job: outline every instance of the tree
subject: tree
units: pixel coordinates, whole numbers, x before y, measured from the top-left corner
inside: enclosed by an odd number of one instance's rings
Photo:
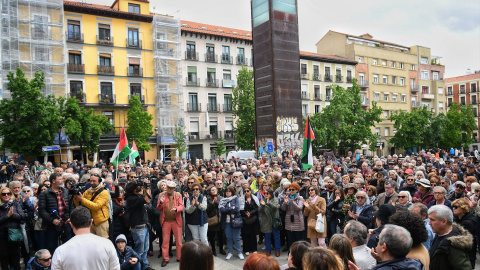
[[[22,155],[27,155],[38,156],[42,154],[42,146],[51,145],[58,131],[60,119],[59,111],[56,105],[56,99],[52,96],[46,96],[42,95],[41,90],[44,86],[44,74],[40,72],[35,72],[34,78],[29,81],[22,70],[18,68],[15,73],[9,72],[7,76],[8,81],[7,88],[11,93],[11,99],[2,99],[0,103],[0,119],[2,119],[0,126],[0,135],[3,139],[2,149],[9,148],[13,152]]]
[[[133,95],[131,98],[130,103],[131,108],[128,110],[127,117],[127,122],[129,126],[126,132],[127,138],[130,140],[135,140],[138,150],[150,151],[151,149],[147,141],[154,133],[153,130],[153,126],[151,123],[153,116],[143,109],[141,102],[137,96]]]
[[[216,156],[217,157],[219,157],[227,152],[226,150],[225,143],[225,139],[224,141],[223,137],[219,137],[214,143],[216,147],[214,148]]]
[[[452,148],[450,147],[459,148],[468,148],[470,144],[474,142],[472,138],[472,132],[476,129],[475,118],[473,113],[473,109],[469,106],[453,102],[450,107],[446,115],[446,120],[445,127],[443,131],[442,146],[446,148]]]
[[[318,149],[319,147],[344,150],[349,149],[360,149],[362,144],[370,144],[370,149],[374,149],[377,142],[377,136],[372,132],[372,128],[377,123],[382,121],[380,117],[382,110],[374,101],[369,110],[363,110],[360,92],[360,88],[354,78],[352,89],[345,89],[337,85],[330,86],[332,90],[332,97],[330,100],[330,105],[326,107],[323,111],[310,117],[311,122],[315,135],[316,139],[312,142],[314,149]]]
[[[407,149],[414,147],[420,147],[420,148],[428,146],[429,142],[430,141],[426,141],[427,134],[429,134],[429,130],[431,122],[431,111],[426,108],[428,107],[424,106],[417,109],[413,108],[411,112],[407,112],[401,111],[399,113],[391,115],[390,120],[394,122],[394,127],[397,131],[394,136],[390,140],[395,146],[400,148]]]
[[[232,101],[232,113],[236,120],[234,126],[236,133],[236,144],[240,149],[251,150],[255,148],[255,136],[254,132],[255,128],[255,105],[254,90],[253,71],[245,67],[242,67],[237,76],[237,86],[233,89],[231,97]]]
[[[185,132],[184,118],[181,118],[175,126],[175,128],[172,136],[175,143],[175,149],[178,150],[179,156],[180,159],[183,155],[183,153],[187,152],[187,136]]]

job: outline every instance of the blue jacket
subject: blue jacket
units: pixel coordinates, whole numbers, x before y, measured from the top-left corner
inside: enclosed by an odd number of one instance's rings
[[[403,258],[395,259],[382,262],[378,263],[372,270],[425,270],[425,266],[417,259],[413,259],[407,258]]]
[[[366,204],[359,215],[357,219],[357,221],[361,222],[362,223],[369,229],[371,228],[372,224],[373,215],[374,209],[372,205],[366,203]],[[354,213],[356,213],[358,205],[359,204],[355,203],[351,206],[350,210]],[[347,215],[347,217],[346,215],[347,221],[352,219],[351,217]]]
[[[448,207],[453,211],[451,203],[451,201],[445,198],[445,200],[444,205]],[[435,205],[436,205],[436,200],[434,200],[430,202],[429,203],[427,207],[429,208]]]
[[[232,214],[230,215],[234,216],[239,213],[240,213],[240,206],[239,199],[238,197],[227,203],[225,207],[219,208],[221,215],[221,226],[223,230],[225,230],[227,223],[226,224],[226,219],[227,215]],[[232,209],[233,207],[234,205],[234,209]],[[229,224],[228,224],[229,226],[231,225]]]
[[[130,258],[135,258],[139,259],[137,263],[138,264],[140,263],[140,259],[137,253],[129,246],[125,246],[125,250],[123,253],[118,250],[118,248],[116,248],[117,254],[118,259],[119,257],[120,268],[121,270],[128,269],[129,266],[130,268]]]
[[[32,257],[28,262],[26,265],[26,270],[49,270],[52,268],[50,267],[45,267],[39,264],[35,259],[35,257]]]

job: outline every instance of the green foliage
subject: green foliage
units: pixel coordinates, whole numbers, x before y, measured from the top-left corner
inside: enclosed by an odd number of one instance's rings
[[[43,73],[36,72],[34,78],[29,81],[22,70],[19,67],[15,73],[11,72],[7,75],[8,81],[7,88],[11,93],[11,99],[2,99],[0,105],[0,134],[3,138],[2,149],[9,148],[13,152],[22,155],[30,155],[37,156],[42,154],[42,146],[48,145],[52,144],[56,134],[59,130],[60,117],[55,98],[52,96],[45,97],[41,92],[41,88],[45,86]]]
[[[450,107],[446,115],[446,120],[445,127],[443,131],[442,145],[446,148],[454,147],[455,148],[468,148],[470,144],[474,142],[472,138],[472,132],[476,129],[476,125],[475,118],[473,114],[473,110],[470,106],[466,105],[460,104],[453,102]]]
[[[221,136],[214,142],[215,146],[215,151],[216,157],[219,157],[226,153],[225,140]]]
[[[138,151],[144,150],[149,152],[151,149],[147,141],[154,133],[153,129],[153,125],[151,123],[153,116],[143,109],[143,107],[138,97],[134,95],[131,97],[130,104],[131,108],[128,110],[127,117],[127,122],[129,126],[126,132],[127,137],[130,141],[135,140]]]
[[[174,132],[172,137],[175,142],[175,149],[178,150],[179,156],[180,159],[186,151],[187,153],[187,136],[185,132],[184,118],[181,118],[175,126]]]
[[[382,109],[374,102],[368,111],[363,109],[360,94],[360,88],[357,84],[355,78],[351,89],[345,89],[337,85],[332,85],[332,97],[329,105],[321,112],[310,117],[312,127],[316,138],[312,143],[315,150],[321,147],[325,148],[345,150],[346,149],[360,149],[362,144],[370,144],[370,149],[374,149],[377,142],[377,136],[372,132],[372,128],[376,123],[381,122],[380,114],[382,113]]]
[[[411,112],[407,112],[401,111],[399,113],[391,115],[390,120],[394,122],[394,127],[397,131],[393,138],[390,139],[390,143],[394,144],[395,147],[407,149],[414,147],[424,147],[431,142],[426,139],[428,134],[432,135],[429,130],[431,121],[431,111],[426,108],[428,107],[424,106],[416,110],[414,107]]]
[[[255,105],[254,90],[253,71],[245,67],[242,67],[237,76],[237,87],[234,88],[232,92],[232,114],[237,119],[234,126],[236,133],[236,145],[241,149],[250,150],[255,148],[255,136],[254,132],[255,128]]]

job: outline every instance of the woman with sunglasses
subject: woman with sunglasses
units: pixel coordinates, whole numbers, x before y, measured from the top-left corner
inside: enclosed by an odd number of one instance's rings
[[[372,205],[374,205],[374,204],[377,199],[377,190],[375,186],[368,186],[366,189],[367,195]]]
[[[398,205],[403,207],[406,209],[407,209],[413,205],[412,201],[411,203],[412,198],[409,192],[407,191],[400,191],[397,197],[398,197],[398,203],[395,204],[396,207]]]
[[[271,243],[272,235],[273,234],[276,258],[280,256],[280,230],[273,230],[273,218],[279,218],[279,204],[277,199],[275,199],[273,195],[274,191],[271,189],[267,189],[265,192],[265,198],[260,201],[259,213],[261,214],[260,228],[261,232],[265,234],[265,241],[266,255],[270,257],[272,247]]]
[[[257,244],[256,235],[260,234],[260,225],[259,220],[258,209],[260,205],[258,198],[252,194],[252,189],[248,186],[243,188],[243,196],[240,197],[240,207],[243,208],[240,212],[244,220],[244,225],[242,228],[243,251],[247,256],[251,253],[257,252]]]
[[[208,219],[206,210],[207,208],[207,200],[201,193],[201,189],[200,184],[194,182],[191,186],[193,193],[187,200],[185,210],[185,216],[186,222],[192,234],[194,240],[203,242],[204,244],[208,245],[207,235],[208,229]],[[181,239],[176,239],[176,241],[181,241]]]
[[[469,202],[467,198],[463,198],[461,199],[457,199],[452,202],[452,207],[453,211],[454,219],[453,221],[460,225],[468,231],[471,235],[476,236],[476,226],[477,228],[475,214],[470,211],[470,206]],[[473,237],[473,243],[472,247],[469,252],[469,256],[472,267],[473,270],[475,267],[477,244],[476,237]]]
[[[20,270],[20,246],[22,241],[15,242],[9,241],[8,233],[8,229],[21,229],[21,223],[27,218],[27,214],[25,214],[21,207],[16,201],[11,190],[8,188],[4,187],[0,189],[1,198],[0,201],[0,263],[2,269],[9,269]]]
[[[287,233],[288,243],[288,249],[294,242],[298,241],[303,240],[305,227],[304,221],[303,208],[303,197],[299,195],[300,186],[296,183],[291,183],[288,190],[290,194],[286,196],[281,206],[281,209],[286,212],[285,224],[285,228]]]
[[[307,231],[307,236],[310,240],[313,247],[320,246],[326,248],[325,239],[327,235],[326,209],[326,203],[325,199],[319,196],[319,193],[317,188],[311,185],[308,189],[309,198],[304,201],[305,210],[304,208],[304,214],[307,218],[307,222],[308,226]],[[315,227],[317,219],[317,215],[321,213],[322,214],[324,226],[324,230],[322,234],[316,231]]]

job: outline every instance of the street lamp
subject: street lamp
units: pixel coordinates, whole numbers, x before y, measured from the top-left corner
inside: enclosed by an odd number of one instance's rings
[[[159,158],[159,149],[158,140],[159,142],[158,137],[158,127],[155,127],[154,131],[155,129],[156,139],[156,143],[157,157],[157,161]]]

